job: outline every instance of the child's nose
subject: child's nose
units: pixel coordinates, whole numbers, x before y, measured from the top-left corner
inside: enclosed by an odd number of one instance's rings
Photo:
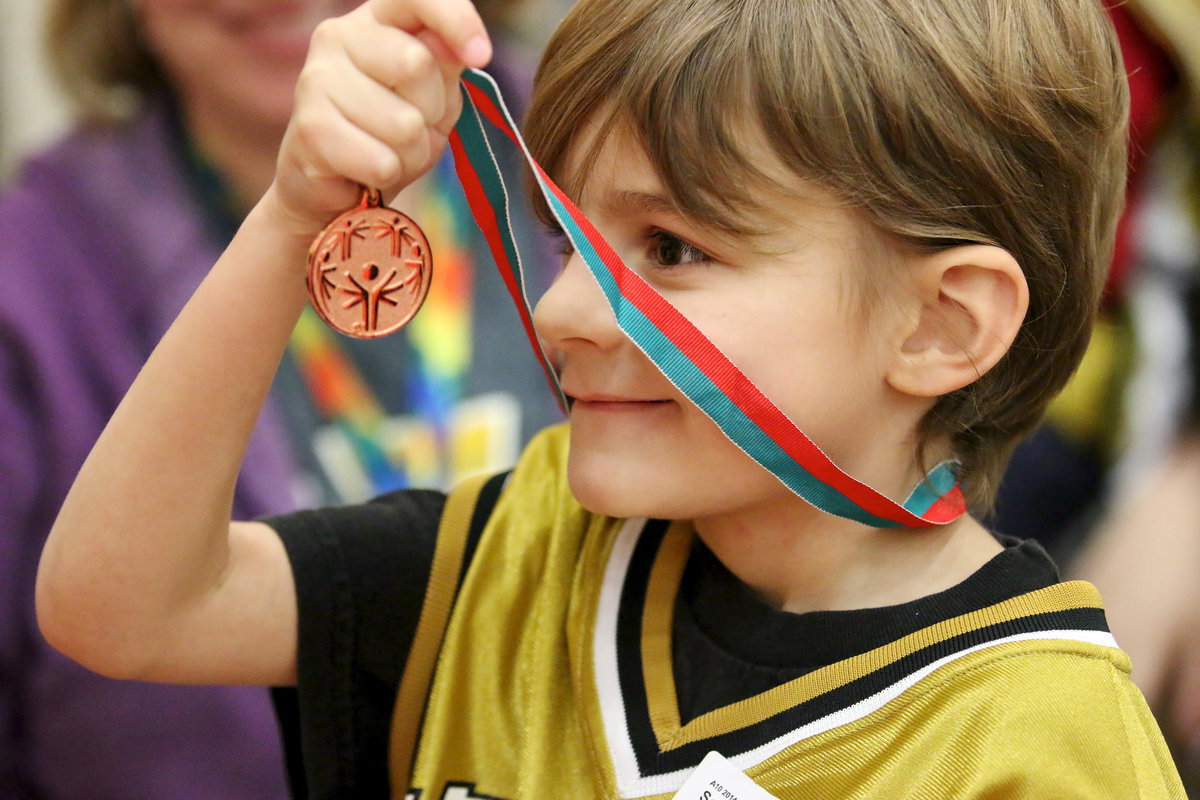
[[[591,343],[602,348],[610,347],[623,339],[612,311],[597,282],[589,272],[578,253],[572,253],[561,272],[537,303],[534,312],[534,323],[539,337],[551,348],[560,349],[575,343]]]

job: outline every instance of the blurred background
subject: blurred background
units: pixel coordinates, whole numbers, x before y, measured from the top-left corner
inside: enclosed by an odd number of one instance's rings
[[[0,183],[2,253],[0,316],[0,799],[47,800],[283,797],[278,746],[264,693],[120,685],[82,673],[46,649],[35,631],[29,599],[39,544],[73,470],[154,339],[239,219],[234,177],[175,119],[137,134],[109,120],[98,129],[76,128],[79,107],[53,77],[42,30],[51,7],[202,8],[216,0],[0,0]],[[1083,366],[1040,430],[1018,449],[989,524],[1000,533],[1042,541],[1070,576],[1093,580],[1103,593],[1114,634],[1133,659],[1134,677],[1152,705],[1194,795],[1200,782],[1200,443],[1195,342],[1200,305],[1200,0],[1134,0],[1107,3],[1120,35],[1134,97],[1129,192],[1102,318]],[[554,419],[554,410],[489,383],[509,355],[479,349],[519,341],[521,332],[472,339],[466,322],[506,305],[481,277],[474,294],[457,307],[462,326],[430,329],[432,340],[460,342],[453,354],[415,341],[372,350],[330,346],[316,328],[304,328],[279,388],[286,408],[307,408],[308,418],[282,420],[299,444],[291,501],[355,500],[406,481],[430,486],[495,462],[506,464],[529,431]],[[104,282],[126,268],[124,249],[109,258],[94,241],[164,223],[139,203],[173,181],[184,186],[164,205],[182,213],[182,231],[202,244],[170,292],[140,300],[156,313],[128,342],[128,364],[101,380],[86,345],[116,332],[125,318],[109,309],[89,333],[55,331],[57,349],[39,349],[52,320],[29,311],[30,299],[10,287],[42,285],[47,268],[63,279]],[[504,52],[505,93],[520,104],[541,47],[569,0],[476,0],[491,9]],[[71,233],[54,214],[21,214],[49,196],[53,210],[105,219],[92,233]],[[434,177],[427,196],[417,198],[422,224],[457,202]],[[479,276],[495,272],[467,231],[450,232],[468,264],[483,264]],[[405,414],[442,415],[467,432],[457,437],[418,426]],[[181,139],[157,167],[145,158],[136,134],[158,143]],[[107,173],[98,167],[118,151],[96,150],[104,140],[124,154],[124,167]],[[85,406],[89,417],[66,443],[72,408]],[[542,391],[537,371],[503,376]],[[457,373],[448,380],[425,368],[448,360]],[[376,440],[395,463],[380,473]],[[75,250],[47,254],[70,236],[78,236]],[[22,159],[35,154],[39,171],[17,170]],[[246,505],[259,513],[276,505]]]
[[[288,797],[279,732],[268,690],[249,687],[164,686],[106,679],[82,669],[47,646],[36,628],[32,589],[41,546],[72,477],[142,361],[268,184],[309,35],[317,20],[352,9],[358,0],[0,0],[0,285],[20,288],[0,294],[0,798],[7,800],[281,800]],[[234,516],[247,519],[303,506],[358,501],[403,486],[447,487],[470,474],[508,468],[529,434],[561,418],[482,238],[471,219],[448,157],[392,202],[421,222],[435,255],[437,273],[421,315],[402,333],[372,343],[334,335],[309,312],[302,316],[249,449],[235,499]],[[475,0],[497,46],[490,70],[517,116],[523,109],[541,46],[567,5],[561,0]],[[557,269],[558,256],[528,214],[512,210],[534,291]]]
[[[50,76],[43,50],[41,32],[46,11],[45,0],[6,0],[0,7],[0,181],[9,176],[18,158],[38,145],[49,141],[65,129],[70,116],[66,99],[57,85]]]
[[[4,0],[0,5],[0,181],[10,176],[21,156],[51,141],[68,127],[72,114],[69,102],[51,74],[44,49],[42,33],[49,5],[48,0]],[[569,0],[521,0],[512,22],[513,36],[534,58],[569,4]]]

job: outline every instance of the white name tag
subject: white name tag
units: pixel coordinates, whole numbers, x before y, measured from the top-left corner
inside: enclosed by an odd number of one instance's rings
[[[775,796],[764,790],[717,752],[709,752],[681,788],[674,796],[672,800],[779,800]]]

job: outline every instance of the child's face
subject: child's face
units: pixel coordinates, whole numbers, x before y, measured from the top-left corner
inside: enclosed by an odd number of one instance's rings
[[[883,250],[866,224],[816,189],[804,190],[812,199],[779,198],[767,204],[784,220],[765,241],[739,242],[687,221],[673,212],[660,181],[633,138],[618,131],[609,138],[587,179],[579,205],[619,255],[701,330],[841,467],[885,491],[894,490],[896,463],[880,464],[880,453],[897,451],[896,397],[882,376],[894,353],[902,321],[882,303],[865,321],[853,285]],[[619,330],[602,294],[577,254],[570,254],[559,277],[538,304],[534,320],[568,396],[572,398],[569,479],[574,494],[590,510],[611,515],[696,519],[777,505],[789,509],[802,502],[730,442]],[[586,151],[577,141],[573,154]]]

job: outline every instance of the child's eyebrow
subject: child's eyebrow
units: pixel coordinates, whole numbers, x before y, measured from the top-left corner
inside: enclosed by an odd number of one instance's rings
[[[768,231],[751,229],[746,227],[730,229],[703,224],[684,214],[677,203],[668,196],[657,192],[631,189],[607,192],[598,204],[602,212],[614,217],[628,217],[643,214],[656,214],[671,217],[675,220],[688,226],[688,230],[695,233],[702,229],[714,238],[708,240],[710,246],[718,240],[724,245],[752,251],[763,256],[776,256],[794,249],[794,243],[772,243],[768,236]]]
[[[676,216],[681,216],[675,203],[669,198],[663,195],[655,193],[631,190],[623,190],[610,193],[606,195],[601,205],[605,212],[612,215],[626,215],[640,213],[664,213]]]

